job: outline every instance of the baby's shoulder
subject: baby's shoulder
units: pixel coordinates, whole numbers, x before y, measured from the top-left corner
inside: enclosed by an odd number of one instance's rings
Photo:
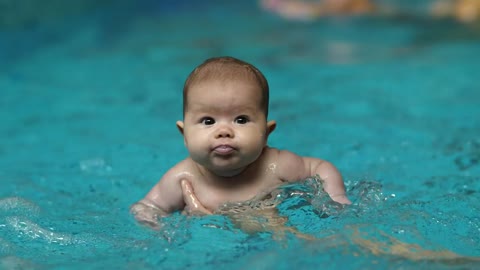
[[[283,181],[293,181],[305,178],[311,176],[308,167],[308,159],[288,150],[282,150],[274,148],[269,148],[267,154],[269,157],[269,162],[267,160],[268,168],[272,168],[276,176]]]
[[[265,150],[264,157],[264,162],[268,167],[272,167],[272,166],[277,168],[277,172],[287,172],[293,169],[296,171],[304,167],[304,158],[288,150],[283,150],[271,147],[269,147]],[[281,173],[282,175],[285,173]]]
[[[284,150],[271,147],[266,147],[266,148],[264,153],[267,160],[274,162],[284,162],[301,161],[302,157],[288,150]]]
[[[188,179],[197,174],[196,169],[194,165],[192,160],[189,158],[187,158],[179,162],[168,170],[165,174],[166,177],[173,180],[177,180]]]

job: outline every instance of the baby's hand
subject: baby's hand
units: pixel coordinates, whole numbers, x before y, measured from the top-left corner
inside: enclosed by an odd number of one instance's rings
[[[342,195],[332,195],[330,196],[332,200],[338,203],[343,204],[351,204],[351,202],[347,197],[345,194],[340,194]]]
[[[151,228],[157,230],[161,228],[161,226],[159,222],[159,218],[163,216],[164,216],[163,211],[158,208],[157,207],[148,205],[141,202],[138,202],[131,206],[130,211],[130,213],[134,215],[135,218],[138,222]]]
[[[191,184],[186,180],[182,180],[181,183],[182,191],[184,199],[185,204],[184,213],[190,215],[210,215],[213,213],[212,212],[203,206],[198,199],[194,193]]]

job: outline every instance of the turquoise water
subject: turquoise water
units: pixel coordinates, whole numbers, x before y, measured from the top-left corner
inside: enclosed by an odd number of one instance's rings
[[[391,253],[396,240],[417,245],[429,250],[448,250],[466,256],[480,256],[480,121],[480,92],[478,83],[480,27],[420,17],[328,19],[307,23],[283,21],[258,9],[254,2],[200,5],[183,1],[167,4],[144,1],[131,4],[126,1],[116,7],[106,6],[65,17],[57,17],[40,23],[0,30],[0,181],[0,269],[209,269],[216,267],[235,269],[317,269],[325,266],[331,269],[420,269],[474,269],[480,265],[475,262],[408,259]],[[331,203],[324,195],[303,184],[285,189],[288,195],[279,207],[282,214],[289,216],[289,224],[319,239],[310,241],[292,236],[276,242],[269,233],[249,235],[233,227],[229,220],[221,216],[187,218],[178,214],[166,219],[164,232],[155,232],[137,225],[127,211],[129,206],[142,197],[165,171],[187,154],[174,122],[182,118],[181,91],[184,79],[193,68],[207,57],[231,55],[253,63],[265,73],[271,85],[271,119],[277,120],[278,126],[268,143],[272,146],[330,160],[343,173],[353,205],[343,209]],[[385,245],[385,252],[377,254],[359,245],[358,237]],[[300,190],[314,196],[296,196]]]

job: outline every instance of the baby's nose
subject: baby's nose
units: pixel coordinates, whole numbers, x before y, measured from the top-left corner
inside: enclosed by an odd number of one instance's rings
[[[220,125],[216,131],[215,137],[218,138],[232,138],[234,137],[234,133],[232,128],[227,125],[222,125],[221,127]]]

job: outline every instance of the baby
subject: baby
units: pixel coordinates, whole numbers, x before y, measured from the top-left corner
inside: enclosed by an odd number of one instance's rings
[[[139,222],[159,229],[158,219],[176,211],[183,210],[189,213],[213,213],[227,203],[247,201],[262,194],[267,194],[280,185],[304,179],[311,176],[318,176],[323,182],[323,188],[334,201],[343,204],[351,204],[346,196],[343,180],[338,170],[329,162],[316,158],[299,156],[289,151],[272,148],[267,145],[268,136],[275,130],[276,122],[272,120],[268,121],[269,87],[265,76],[253,65],[231,57],[210,58],[192,71],[185,83],[183,91],[183,120],[176,123],[178,129],[183,136],[185,145],[190,155],[166,172],[160,180],[145,197],[131,207],[131,212]]]

